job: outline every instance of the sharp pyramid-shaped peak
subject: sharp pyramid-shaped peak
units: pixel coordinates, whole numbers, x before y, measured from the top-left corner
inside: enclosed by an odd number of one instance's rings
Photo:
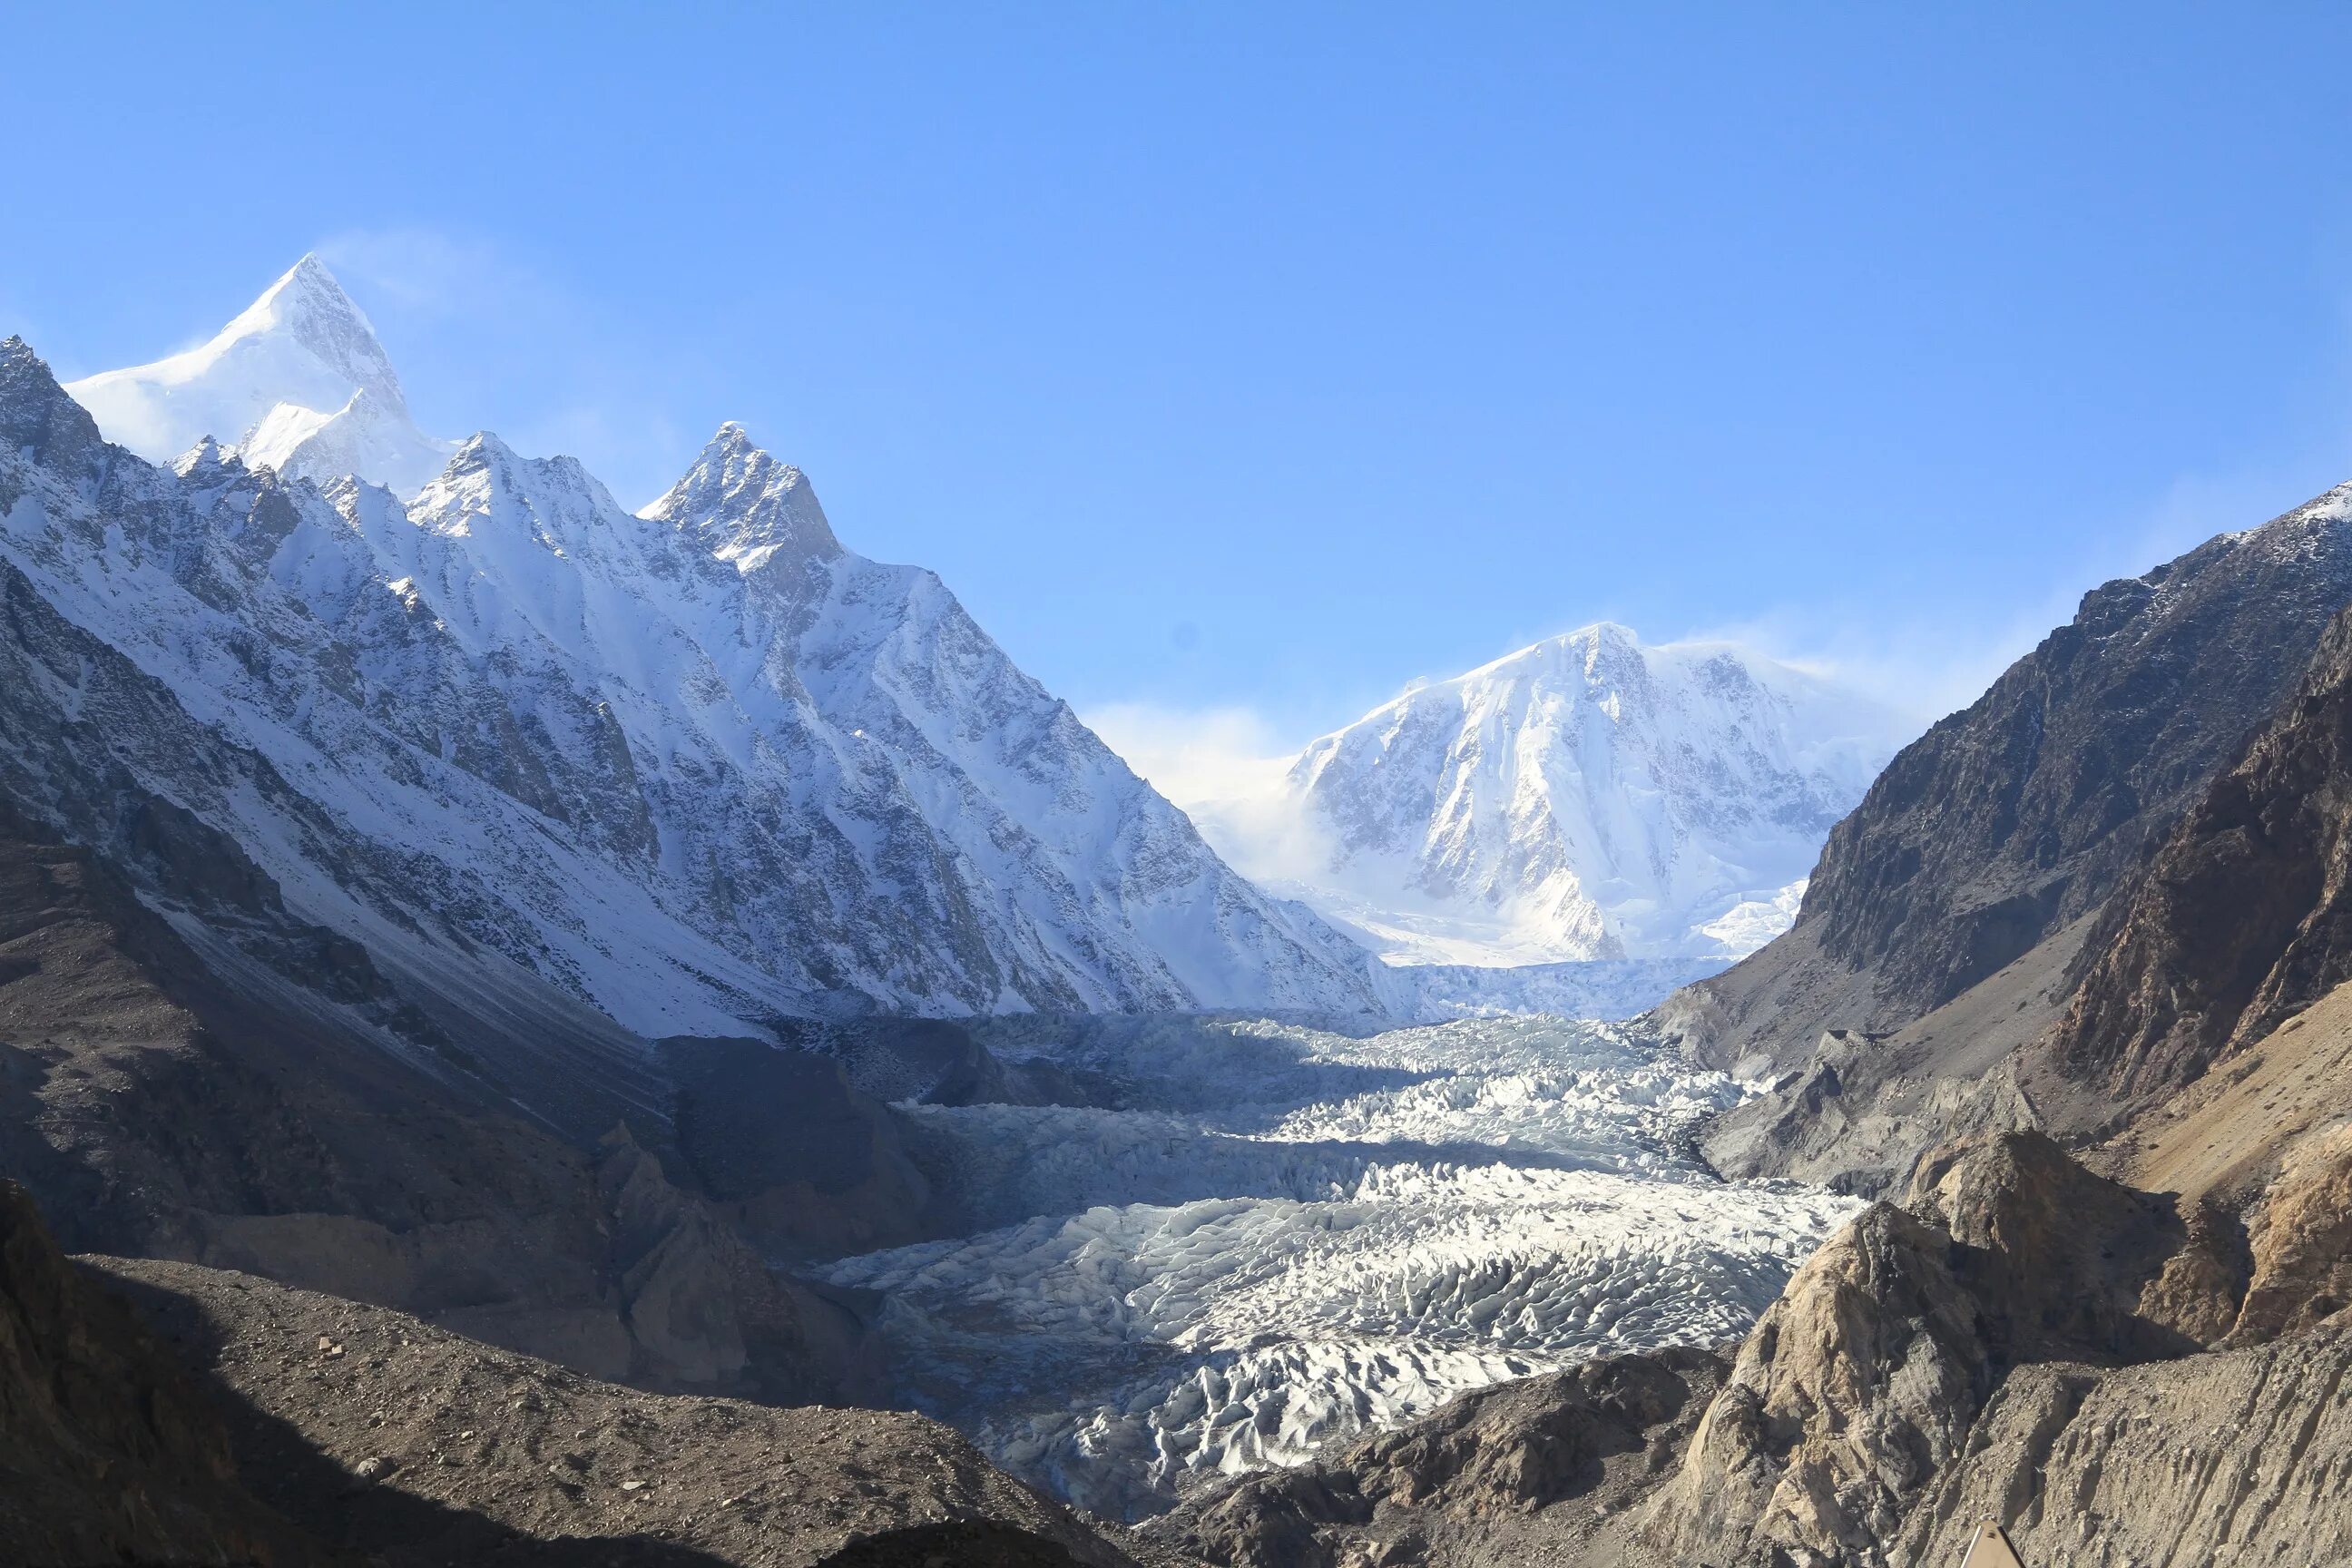
[[[748,570],[777,558],[829,559],[843,552],[807,478],[799,468],[781,462],[755,444],[742,426],[731,421],[721,425],[684,477],[640,515],[698,537],[711,552]]]
[[[209,433],[173,461],[172,468],[182,479],[209,479],[243,474],[247,469],[233,449],[224,448]]]
[[[201,346],[144,365],[101,373],[69,384],[66,390],[95,416],[108,436],[154,462],[169,462],[207,434],[233,444],[247,464],[323,481],[346,473],[411,494],[439,469],[450,448],[419,432],[410,417],[402,384],[366,316],[316,255],[306,255]]]
[[[385,402],[404,407],[404,396],[396,374],[376,337],[371,321],[315,253],[308,253],[216,335],[207,349],[268,333],[284,334],[361,389]]]

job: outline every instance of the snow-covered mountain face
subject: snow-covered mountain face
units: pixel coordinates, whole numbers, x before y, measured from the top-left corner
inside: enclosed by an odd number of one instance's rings
[[[317,258],[307,255],[247,309],[201,346],[146,365],[107,372],[69,384],[66,389],[95,416],[107,437],[152,462],[163,463],[210,437],[252,468],[271,467],[286,477],[307,477],[322,482],[354,473],[409,496],[441,470],[455,445],[424,436],[410,417],[404,388],[366,318]]]
[[[804,478],[726,426],[667,496],[633,516],[573,459],[524,459],[487,434],[466,442],[410,503],[358,478],[311,485],[203,442],[164,469],[109,446],[20,342],[0,353],[0,395],[12,426],[54,433],[0,450],[0,557],[54,615],[129,661],[102,670],[150,712],[168,702],[204,737],[204,756],[116,723],[102,744],[139,786],[191,811],[248,853],[299,918],[360,941],[382,968],[437,994],[488,994],[518,971],[570,994],[640,1036],[759,1034],[777,1017],[883,1008],[920,1013],[1235,1008],[1373,1014],[1385,1001],[1370,955],[1304,910],[1266,898],[1224,865],[1172,808],[992,644],[932,574],[869,562],[840,547]],[[305,321],[303,268],[239,320]],[[333,340],[345,369],[380,365],[373,340]],[[57,710],[83,711],[88,697],[60,689]]]
[[[1498,966],[1592,960],[1728,959],[1751,952],[1789,925],[1828,829],[1856,803],[1905,732],[1899,719],[1878,704],[1815,676],[1723,644],[1643,645],[1624,627],[1601,624],[1529,647],[1454,679],[1421,687],[1307,747],[1266,798],[1203,807],[1199,815],[1235,864],[1359,931],[1394,963]]]

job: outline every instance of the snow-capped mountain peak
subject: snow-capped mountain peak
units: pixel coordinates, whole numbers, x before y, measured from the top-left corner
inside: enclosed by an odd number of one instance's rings
[[[307,255],[204,344],[152,363],[103,373],[68,384],[66,390],[95,416],[104,434],[152,461],[165,462],[208,437],[229,442],[247,465],[325,480],[348,473],[411,494],[437,473],[452,447],[424,435],[412,421],[403,384],[367,317],[315,255]]]
[[[22,347],[0,351],[0,493],[28,497],[0,518],[0,563],[88,635],[126,656],[121,701],[195,717],[125,763],[136,786],[181,803],[250,852],[299,917],[362,942],[380,965],[510,1018],[544,1011],[514,999],[519,978],[561,990],[637,1035],[762,1034],[781,1016],[880,1008],[924,1013],[1227,1007],[1377,1015],[1397,996],[1368,954],[1305,910],[1267,898],[1215,857],[1191,824],[990,640],[934,574],[866,560],[839,546],[804,476],[726,426],[664,500],[633,516],[575,459],[526,458],[487,431],[439,452],[406,502],[363,467],[304,485],[193,434],[179,469],[109,458],[90,417]],[[220,364],[345,379],[301,340],[328,306],[299,275],[246,317],[236,345],[179,382],[127,373],[120,385],[223,393]],[[376,388],[345,385],[321,434],[373,405]],[[248,388],[248,405],[312,406],[266,384]],[[187,759],[215,741],[234,756],[217,766]]]
[[[405,408],[405,395],[398,377],[368,318],[314,253],[307,254],[200,352],[226,352],[227,345],[275,336],[286,337],[361,391],[370,392],[391,405]]]
[[[780,462],[752,442],[742,426],[731,421],[722,425],[692,466],[670,490],[639,514],[696,538],[703,548],[748,573],[774,560],[824,560],[841,555],[842,549],[806,476],[796,467]]]
[[[1202,811],[1213,837],[1239,865],[1363,931],[1394,962],[1507,964],[1594,960],[1738,957],[1784,927],[1829,827],[1855,803],[1903,733],[1902,721],[1874,701],[1809,672],[1723,642],[1644,645],[1630,627],[1603,622],[1532,645],[1452,679],[1422,685],[1304,749],[1267,799]]]
[[[525,458],[492,432],[482,431],[462,442],[444,470],[417,493],[411,504],[412,518],[429,531],[454,536],[481,535],[525,539],[557,554],[572,554],[611,530],[611,521],[620,510],[607,489],[573,458]]]
[[[172,461],[171,468],[183,479],[202,480],[214,478],[230,478],[247,471],[233,449],[224,447],[209,434]]]

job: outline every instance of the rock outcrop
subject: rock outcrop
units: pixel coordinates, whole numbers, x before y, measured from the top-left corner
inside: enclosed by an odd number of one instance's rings
[[[2303,1146],[2260,1205],[2251,1226],[2252,1280],[2229,1338],[2233,1343],[2262,1343],[2315,1326],[2352,1307],[2352,1127],[2340,1127]]]
[[[2113,1568],[2118,1564],[2257,1563],[2280,1568],[2325,1568],[2352,1561],[2352,1404],[2340,1394],[2352,1366],[2352,1333],[2336,1329],[2262,1347],[2108,1371],[2054,1363],[2021,1369],[2002,1384],[1970,1434],[1964,1452],[1920,1499],[1885,1559],[1906,1568],[1958,1563],[1980,1521],[1999,1521],[2032,1568]]]
[[[2210,1231],[2180,1219],[2170,1202],[2093,1175],[2042,1135],[2008,1133],[1970,1140],[1933,1152],[1903,1206],[1874,1205],[1806,1263],[1744,1343],[1728,1383],[1698,1426],[1677,1477],[1662,1493],[1648,1529],[1653,1542],[1696,1562],[1715,1543],[1747,1543],[1722,1560],[1769,1562],[1771,1554],[1873,1565],[1884,1563],[1913,1503],[1961,1454],[1990,1396],[2017,1366],[2059,1361],[2109,1366],[2189,1354],[2202,1347],[2181,1328],[2226,1323],[2243,1283],[2210,1256]]]
[[[1150,1538],[1228,1568],[1400,1568],[1431,1562],[1459,1565],[1552,1561],[1592,1540],[1605,1522],[1649,1488],[1672,1462],[1728,1370],[1720,1356],[1692,1349],[1610,1359],[1461,1397],[1421,1423],[1363,1439],[1322,1464],[1243,1478],[1191,1499],[1150,1528]]]
[[[1759,1547],[1860,1555],[1894,1532],[1910,1499],[1958,1449],[1992,1382],[1991,1355],[1978,1331],[1979,1304],[1946,1268],[1950,1237],[1896,1207],[1878,1204],[1859,1217],[1802,1268],[1743,1345],[1727,1385],[1701,1420],[1678,1474],[1662,1496],[1654,1538],[1672,1554],[1691,1557],[1717,1543],[1757,1542]]]

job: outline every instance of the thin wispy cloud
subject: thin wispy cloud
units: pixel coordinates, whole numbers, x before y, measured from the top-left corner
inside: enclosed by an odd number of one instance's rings
[[[444,436],[461,436],[489,428],[527,456],[575,456],[609,486],[625,506],[634,508],[665,489],[699,442],[675,416],[658,345],[638,341],[611,310],[551,269],[493,240],[425,225],[342,231],[321,239],[314,248],[373,321],[404,379],[420,423]]]
[[[1276,783],[1302,742],[1287,742],[1259,712],[1243,704],[1195,710],[1141,701],[1104,704],[1081,713],[1082,720],[1140,776],[1171,799],[1185,806],[1241,799],[1258,794]]]
[[[403,226],[381,229],[346,230],[321,239],[316,251],[351,290],[369,295],[363,304],[416,321],[466,320],[491,312],[509,321],[517,310],[541,315],[563,313],[566,295],[561,285],[488,240],[467,238],[430,227]]]

